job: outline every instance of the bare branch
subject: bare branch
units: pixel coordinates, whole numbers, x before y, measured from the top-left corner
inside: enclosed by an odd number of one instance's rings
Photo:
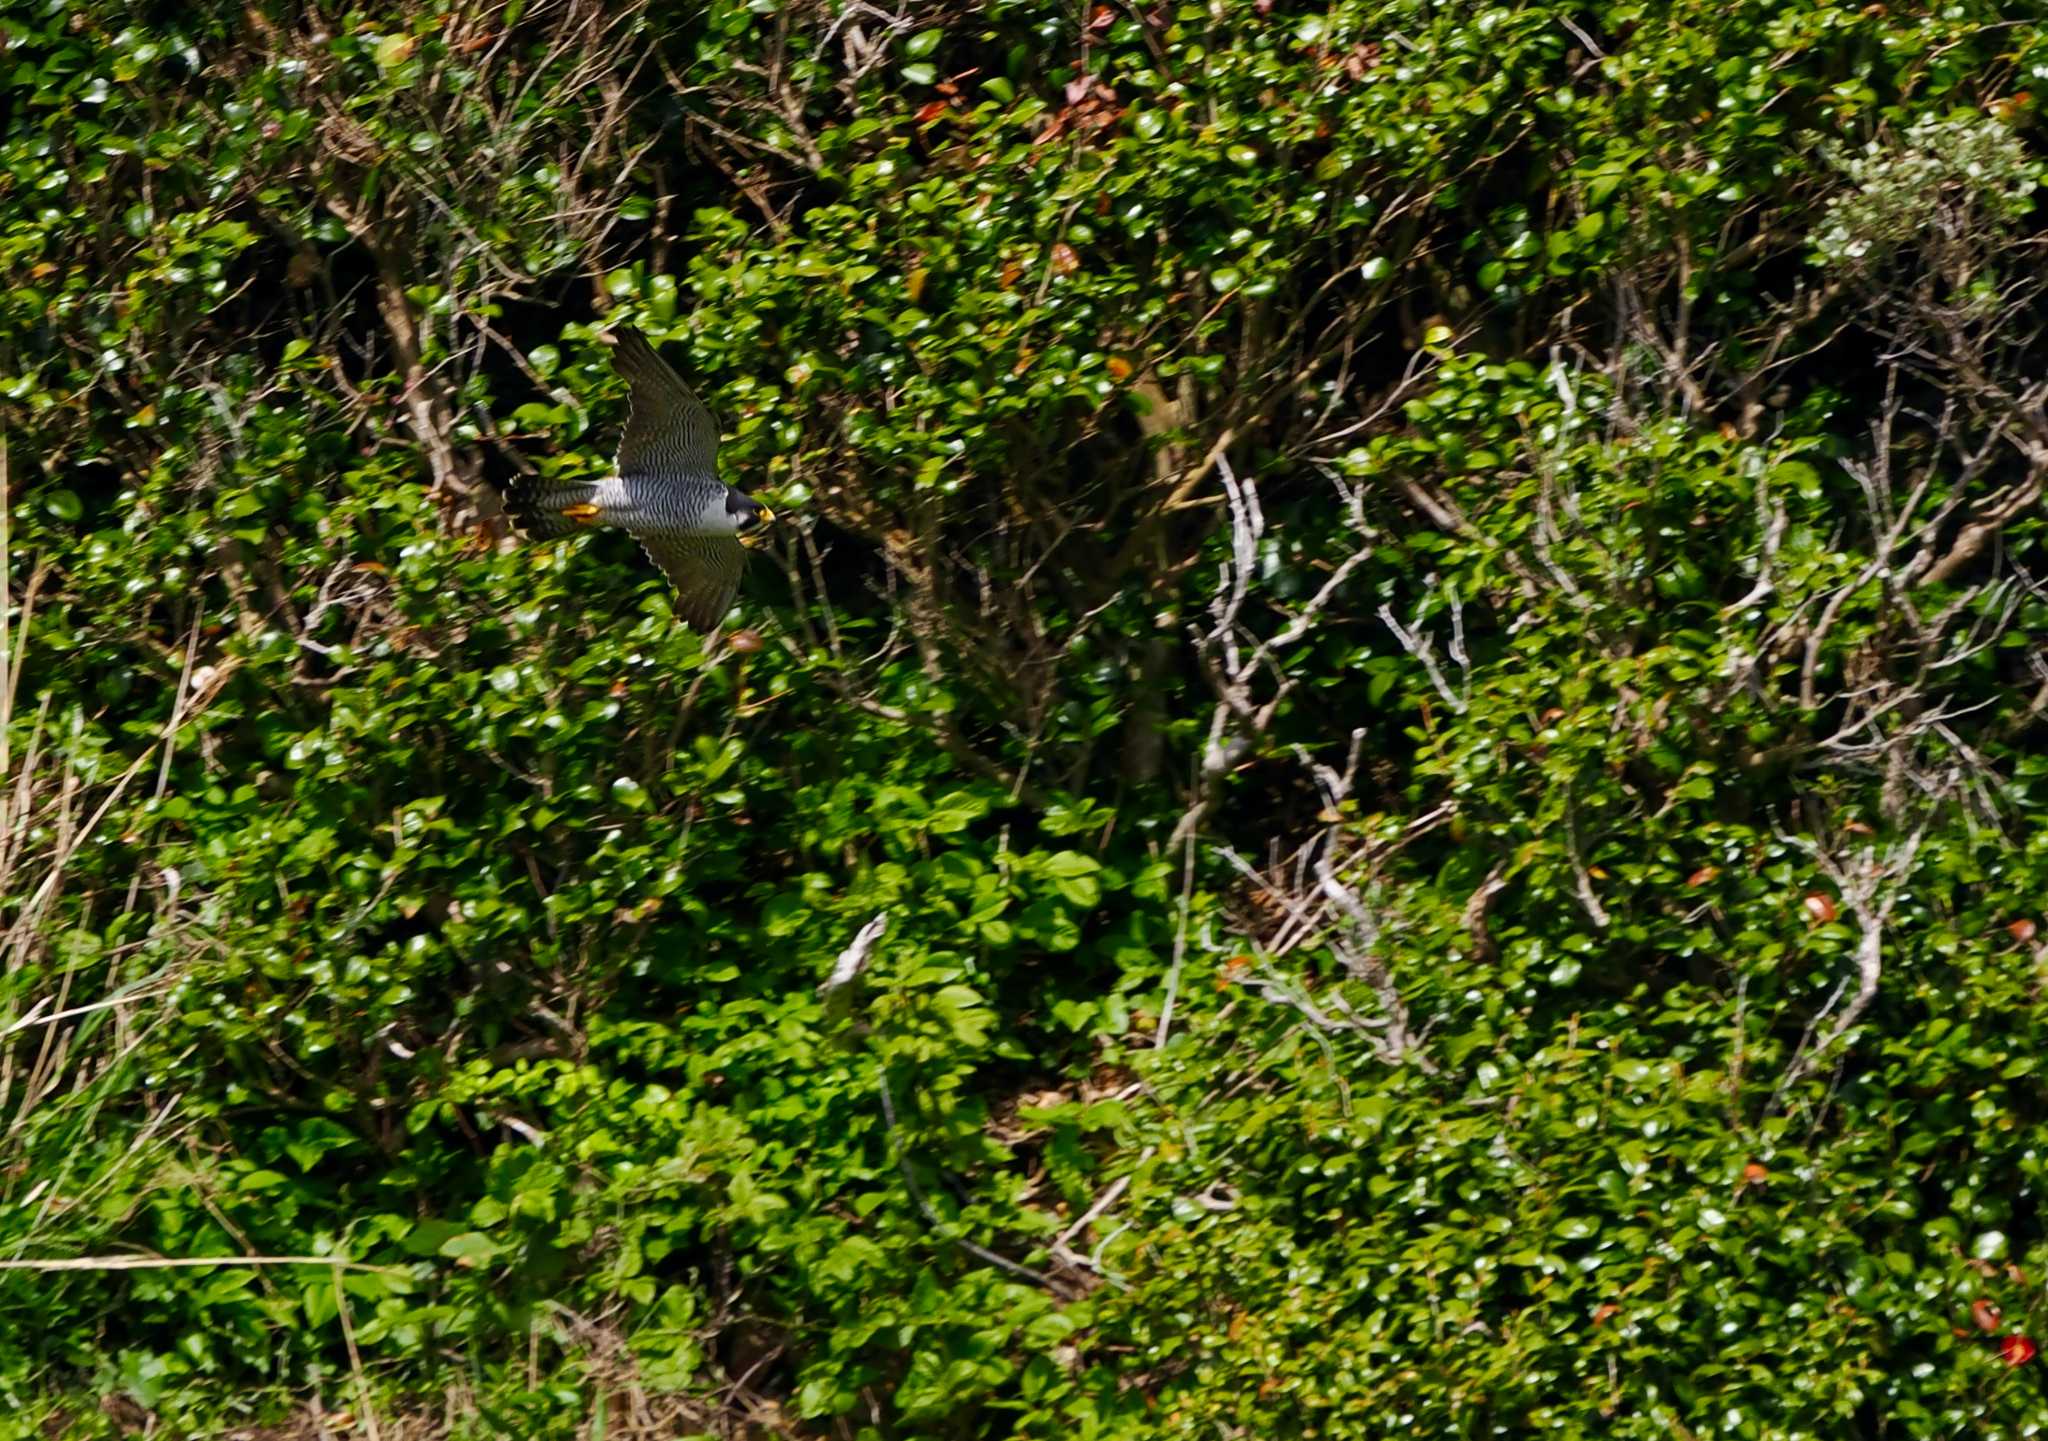
[[[854,983],[866,968],[875,947],[887,932],[891,914],[885,910],[878,913],[865,924],[838,957],[830,974],[817,990],[824,1003],[825,1020],[829,1023],[843,1019],[850,1008]]]
[[[1805,837],[1780,837],[1808,851],[1839,892],[1842,906],[1856,921],[1859,934],[1855,954],[1855,992],[1816,1041],[1816,1031],[1828,1020],[1847,983],[1846,979],[1808,1025],[1792,1061],[1774,1091],[1768,1109],[1775,1112],[1793,1087],[1814,1071],[1824,1057],[1860,1022],[1878,993],[1882,977],[1885,927],[1909,877],[1926,828],[1924,824],[1905,840],[1882,852],[1875,846],[1865,848],[1855,862],[1845,865],[1829,852]]]

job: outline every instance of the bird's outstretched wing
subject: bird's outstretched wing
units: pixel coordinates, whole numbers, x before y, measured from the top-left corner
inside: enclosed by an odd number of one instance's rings
[[[620,474],[674,477],[714,476],[718,429],[712,416],[678,374],[660,358],[643,334],[630,326],[615,330],[614,369],[629,382],[630,412],[615,459]]]
[[[729,536],[670,536],[641,537],[646,554],[662,569],[674,586],[673,608],[680,619],[705,635],[715,630],[731,606],[748,553],[736,538]]]

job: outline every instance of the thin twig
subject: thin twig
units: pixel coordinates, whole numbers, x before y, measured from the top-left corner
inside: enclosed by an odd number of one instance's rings
[[[337,1313],[341,1323],[357,1392],[357,1401],[371,1441],[382,1441],[368,1379],[363,1367],[343,1283],[342,1268],[337,1265],[332,1268],[331,1277]]]
[[[1155,1032],[1154,1049],[1163,1050],[1168,1040],[1186,955],[1187,928],[1189,919],[1194,861],[1194,833],[1190,830],[1183,839],[1184,855],[1173,952],[1162,1009]]]
[[[148,1270],[216,1266],[320,1266],[346,1270],[397,1274],[405,1271],[403,1267],[341,1260],[328,1256],[302,1256],[244,1255],[216,1257],[163,1257],[119,1255],[40,1259],[0,1259],[0,1271],[61,1272]]]
[[[927,1225],[944,1239],[977,1258],[1057,1294],[1062,1294],[1062,1286],[1051,1276],[1010,1259],[965,1237],[957,1235],[932,1206],[916,1179],[901,1134],[884,1061],[878,1067],[878,1086],[890,1144],[910,1196]]]

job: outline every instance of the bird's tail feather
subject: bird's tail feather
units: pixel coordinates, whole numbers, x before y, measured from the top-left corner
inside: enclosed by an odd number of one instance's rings
[[[530,476],[519,476],[506,486],[503,497],[505,509],[522,535],[532,539],[548,539],[573,533],[578,527],[575,521],[559,513],[569,506],[592,501],[597,487],[587,483],[561,483]]]

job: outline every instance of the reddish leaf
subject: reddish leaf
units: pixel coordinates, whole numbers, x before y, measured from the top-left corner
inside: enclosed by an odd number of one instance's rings
[[[1719,867],[1710,865],[1697,870],[1687,877],[1685,885],[1694,888],[1708,884],[1717,879],[1721,872]]]
[[[1362,80],[1367,72],[1378,64],[1380,49],[1377,44],[1367,43],[1355,46],[1343,63],[1347,75],[1354,81]]]
[[[1972,1319],[1980,1331],[1989,1333],[1997,1331],[2001,1318],[2000,1307],[1989,1301],[1981,1298],[1972,1303]]]
[[[1759,1163],[1752,1161],[1744,1167],[1744,1180],[1746,1184],[1761,1184],[1769,1180],[1769,1173],[1766,1167]]]
[[[949,113],[949,103],[943,100],[931,101],[918,109],[915,118],[919,124],[927,124],[944,117]]]
[[[1107,360],[1106,367],[1112,379],[1120,382],[1128,379],[1133,372],[1133,367],[1130,361],[1120,356],[1111,355]]]
[[[2036,1345],[2027,1336],[2013,1335],[2005,1338],[2000,1347],[2002,1357],[2009,1366],[2017,1367],[2030,1361],[2038,1354]]]
[[[2037,924],[2029,918],[2018,918],[2009,923],[2006,928],[2014,940],[2022,944],[2031,943],[2037,934]]]
[[[1811,892],[1802,899],[1802,906],[1811,921],[1816,924],[1825,924],[1833,922],[1839,913],[1832,897],[1822,892]]]
[[[1052,251],[1052,262],[1055,269],[1061,275],[1069,275],[1080,268],[1080,259],[1072,247],[1064,242],[1054,244]]]

